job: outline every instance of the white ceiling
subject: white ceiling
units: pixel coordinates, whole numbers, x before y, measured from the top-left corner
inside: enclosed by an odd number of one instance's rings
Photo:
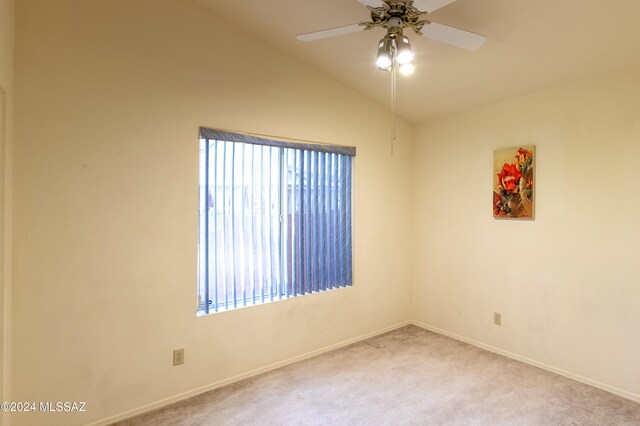
[[[640,65],[640,0],[460,0],[428,15],[431,20],[485,35],[489,39],[479,51],[471,52],[420,37],[407,29],[416,57],[416,71],[411,77],[398,77],[398,114],[414,123],[574,80],[630,66]],[[378,40],[386,33],[380,28],[313,42],[300,42],[294,37],[298,34],[370,20],[368,10],[355,0],[197,0],[221,16],[294,57],[319,69],[386,106],[390,106],[390,74],[377,70],[374,63]]]

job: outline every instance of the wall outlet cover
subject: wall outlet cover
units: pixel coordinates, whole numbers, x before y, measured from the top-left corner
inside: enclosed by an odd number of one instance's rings
[[[173,351],[173,366],[180,365],[184,364],[184,349],[177,349]]]

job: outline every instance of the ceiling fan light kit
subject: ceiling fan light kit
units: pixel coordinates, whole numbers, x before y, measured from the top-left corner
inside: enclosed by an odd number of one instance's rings
[[[411,47],[408,37],[403,34],[400,18],[394,18],[393,26],[390,25],[384,38],[379,41],[378,48],[378,53],[376,59],[376,63],[379,69],[383,71],[389,71],[394,67],[400,68],[404,67],[405,71],[402,73],[408,76],[409,65],[413,63],[414,56]]]

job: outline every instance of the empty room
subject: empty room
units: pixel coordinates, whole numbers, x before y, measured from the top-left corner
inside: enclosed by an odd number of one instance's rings
[[[0,363],[3,425],[640,425],[640,176],[640,2],[633,0],[0,0]]]

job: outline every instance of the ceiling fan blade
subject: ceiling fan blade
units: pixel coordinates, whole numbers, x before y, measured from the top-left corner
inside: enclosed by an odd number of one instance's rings
[[[421,11],[429,13],[446,6],[458,0],[414,0],[414,7]]]
[[[358,0],[360,3],[366,6],[376,7],[380,7],[383,5],[383,1],[381,0]]]
[[[343,26],[299,35],[296,38],[301,41],[313,41],[333,37],[356,32],[361,31],[365,29],[365,27],[358,24],[353,24],[351,25]]]
[[[448,44],[472,51],[478,50],[482,46],[486,40],[486,37],[481,35],[470,32],[453,27],[433,22],[423,26],[421,30],[423,36],[429,38]]]

